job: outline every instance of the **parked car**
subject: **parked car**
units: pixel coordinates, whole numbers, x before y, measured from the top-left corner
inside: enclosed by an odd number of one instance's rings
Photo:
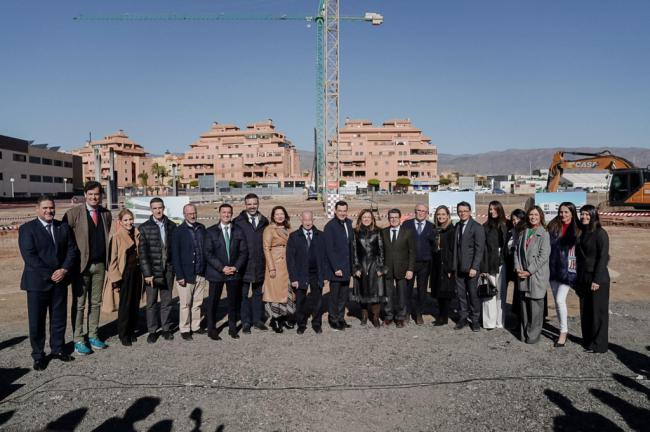
[[[306,200],[318,200],[318,193],[315,189],[311,188],[310,187],[307,191],[307,195]]]
[[[495,188],[492,193],[497,194],[506,194],[506,193],[503,189],[497,188]]]

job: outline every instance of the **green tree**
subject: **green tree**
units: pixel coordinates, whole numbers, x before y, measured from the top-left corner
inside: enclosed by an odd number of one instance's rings
[[[440,178],[439,183],[442,186],[447,186],[452,183],[452,180],[448,178]]]
[[[240,184],[237,182],[233,180],[230,180],[229,183],[229,187],[231,188],[235,188],[239,187]]]
[[[408,188],[411,184],[410,180],[409,178],[401,177],[396,179],[396,183],[395,181],[397,187]]]
[[[148,186],[148,173],[144,172],[140,172],[142,173],[138,174],[138,179],[140,180],[141,186],[146,187]]]
[[[195,179],[193,181],[192,179],[189,183],[190,188],[197,188],[199,185],[199,181]]]
[[[152,166],[152,174],[157,177],[160,183],[160,184],[164,184],[164,179],[169,176],[169,172],[166,166],[160,164],[156,162]]]
[[[347,184],[346,180],[340,180],[339,183],[339,187],[343,187]]]
[[[380,185],[380,180],[375,178],[374,178],[367,180],[368,187],[373,189],[375,190],[379,189]]]
[[[257,187],[259,184],[259,182],[254,180],[250,180],[245,183],[248,187]]]

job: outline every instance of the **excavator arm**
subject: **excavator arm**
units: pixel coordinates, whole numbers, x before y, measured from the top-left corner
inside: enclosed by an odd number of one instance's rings
[[[624,158],[614,155],[610,151],[606,150],[599,153],[561,152],[556,152],[550,165],[546,189],[549,192],[556,192],[560,183],[561,177],[565,169],[584,169],[607,170],[611,171],[615,169],[632,168],[635,167],[631,162]],[[565,159],[566,155],[577,156],[588,156],[582,158],[569,160]]]

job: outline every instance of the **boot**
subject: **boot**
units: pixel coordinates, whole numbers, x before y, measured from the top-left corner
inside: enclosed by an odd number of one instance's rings
[[[272,318],[270,322],[272,328],[274,332],[278,333],[282,333],[283,331],[283,329],[280,323],[277,318]]]
[[[282,317],[278,319],[278,320],[280,324],[281,328],[283,327],[290,330],[293,329],[294,329],[295,325],[294,323],[290,322],[289,318],[285,316]]]
[[[367,324],[368,318],[368,310],[366,309],[362,309],[361,312],[361,325],[364,326]]]
[[[371,306],[372,318],[372,323],[375,328],[380,328],[381,324],[379,316],[380,312],[380,305],[378,304],[374,304]]]

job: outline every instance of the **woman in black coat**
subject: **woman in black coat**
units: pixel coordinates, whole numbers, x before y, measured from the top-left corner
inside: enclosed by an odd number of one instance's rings
[[[383,276],[385,272],[384,265],[384,251],[381,230],[377,227],[373,213],[367,209],[360,212],[356,223],[355,232],[355,240],[353,244],[353,288],[351,300],[360,303],[362,314],[361,324],[366,326],[370,309],[372,315],[370,320],[377,329],[380,325],[380,302],[386,301],[386,296]]]
[[[433,254],[430,285],[432,294],[437,300],[439,313],[434,323],[435,326],[442,326],[448,324],[449,312],[451,300],[456,297],[453,260],[454,252],[454,226],[451,220],[450,211],[446,206],[442,205],[437,208],[435,212],[435,224],[436,228],[433,235]]]
[[[526,216],[526,212],[522,209],[516,209],[511,212],[509,221],[507,222],[509,230],[506,239],[507,248],[506,255],[506,265],[508,277],[508,281],[513,282],[514,289],[513,290],[512,312],[516,317],[516,322],[509,326],[510,329],[519,329],[520,306],[521,302],[520,297],[520,293],[517,287],[518,279],[514,263],[514,258],[515,250],[519,242],[519,235],[524,228],[524,223]]]
[[[576,291],[580,299],[580,309],[583,345],[587,351],[597,353],[605,353],[608,349],[608,316],[610,280],[607,266],[609,259],[609,240],[607,232],[601,227],[597,210],[593,205],[584,205],[580,211],[580,218],[582,225],[582,233],[580,241],[576,247],[577,270],[578,274]]]

